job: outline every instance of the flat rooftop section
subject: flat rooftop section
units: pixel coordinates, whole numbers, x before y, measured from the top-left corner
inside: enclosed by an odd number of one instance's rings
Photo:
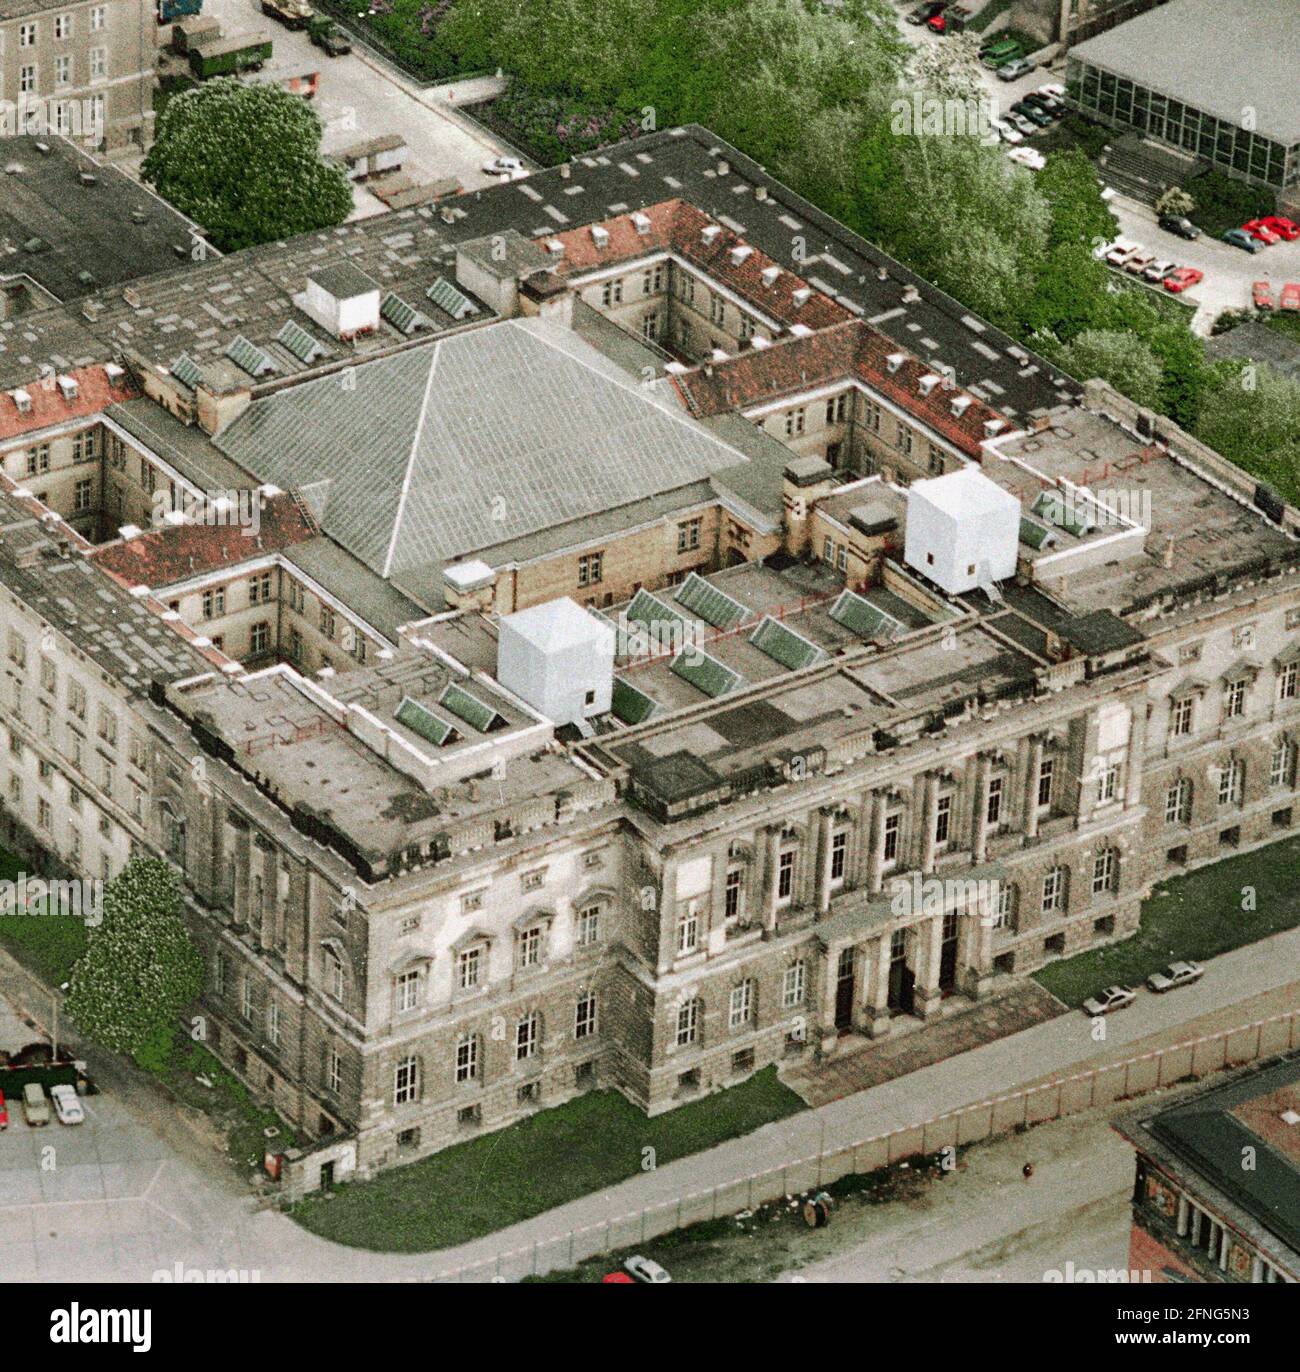
[[[1105,415],[1075,407],[1060,414],[1048,429],[995,442],[998,453],[1023,460],[1031,471],[991,458],[984,463],[984,472],[1019,496],[1026,511],[1044,490],[1036,473],[1051,483],[1065,481],[1109,500],[1114,508],[1148,529],[1145,551],[1129,552],[1084,568],[1065,563],[1063,581],[1044,572],[1041,586],[1078,615],[1106,607],[1121,613],[1158,595],[1276,558],[1296,557],[1300,547],[1256,510],[1232,497],[1174,454],[1136,437]],[[1087,535],[1089,540],[1119,531],[1118,526]],[[1170,567],[1160,559],[1171,537]]]
[[[1070,49],[1070,58],[1098,66],[1240,127],[1246,110],[1254,114],[1253,131],[1289,145],[1300,141],[1300,103],[1297,99],[1297,74],[1300,70],[1300,7],[1292,3],[1270,4],[1252,0],[1172,0]]]
[[[45,368],[64,373],[111,360],[113,348],[95,336],[75,308],[59,306],[45,307],[12,314],[0,321],[0,390],[28,385],[39,380]],[[0,282],[0,289],[11,288],[22,279],[13,277]],[[1,277],[8,268],[0,268]]]
[[[63,137],[26,135],[0,139],[0,277],[25,273],[60,301],[79,300],[104,287],[119,285],[156,273],[189,269],[198,232],[193,223],[116,167],[94,161]],[[20,1],[16,13],[52,9],[54,5],[32,4],[25,8]],[[214,259],[221,255],[204,240],[204,251]],[[82,182],[83,173],[95,177],[92,185]]]
[[[1249,1069],[1223,1085],[1196,1088],[1155,1113],[1149,1108],[1124,1115],[1114,1126],[1135,1147],[1172,1172],[1188,1189],[1288,1267],[1292,1276],[1300,1275],[1300,1119],[1290,1123],[1285,1116],[1300,1115],[1300,1060],[1294,1054],[1270,1066]],[[1246,1148],[1255,1153],[1254,1169],[1243,1168],[1242,1159]]]

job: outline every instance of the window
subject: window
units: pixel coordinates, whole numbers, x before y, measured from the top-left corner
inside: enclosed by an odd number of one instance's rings
[[[401,1013],[409,1012],[417,1008],[419,1001],[420,974],[418,970],[411,970],[399,975],[395,980],[395,994],[396,1012]]]
[[[67,13],[55,16],[54,23],[54,35],[56,40],[65,40],[70,36],[72,28],[72,16]]]
[[[69,783],[68,794],[68,806],[71,811],[79,814],[81,807],[81,793],[77,786]]]
[[[950,835],[952,807],[952,798],[949,794],[938,798],[936,808],[934,837],[936,844],[941,845],[947,843]]]
[[[67,54],[61,54],[55,57],[55,84],[59,86],[69,85],[71,81],[71,56]]]
[[[1191,695],[1181,697],[1172,703],[1170,715],[1170,735],[1175,737],[1189,735],[1192,730],[1194,699]]]
[[[678,916],[677,927],[677,951],[679,955],[690,953],[697,947],[699,926],[697,902],[692,900]]]
[[[712,323],[725,327],[726,311],[725,299],[717,293],[711,293],[710,300],[710,318]]]
[[[542,939],[543,931],[542,926],[536,925],[525,930],[519,935],[517,949],[519,968],[538,967],[541,962]]]
[[[912,429],[904,427],[900,422],[898,429],[897,445],[900,451],[906,455],[910,455],[913,449],[914,441],[914,435]]]
[[[241,1006],[241,1015],[245,1021],[251,1023],[254,1017],[255,1006],[253,981],[250,975],[245,974],[242,979]]]
[[[1300,663],[1290,662],[1283,667],[1278,676],[1278,699],[1283,700],[1296,699],[1300,686]]]
[[[22,65],[19,71],[19,88],[21,93],[34,93],[37,85],[37,68],[33,65]]]
[[[545,868],[525,873],[522,879],[522,890],[527,891],[539,890],[543,886],[545,879]]]
[[[249,604],[254,605],[268,603],[271,598],[271,573],[267,572],[251,578],[249,584]]]
[[[538,1044],[538,1028],[539,1022],[536,1013],[531,1013],[518,1022],[516,1033],[516,1046],[515,1055],[517,1062],[529,1059],[535,1055]]]
[[[43,657],[40,663],[40,681],[41,689],[51,695],[57,695],[57,671],[54,663],[49,658]]]
[[[416,1058],[411,1055],[398,1062],[394,1076],[394,1106],[411,1103],[417,1098],[418,1084],[418,1067]]]
[[[86,715],[87,701],[86,692],[84,686],[74,678],[68,678],[68,710],[78,718],[84,720]]]
[[[1096,895],[1116,890],[1118,881],[1118,855],[1114,848],[1107,847],[1094,857],[1092,883],[1092,894]]]
[[[679,1047],[686,1046],[695,1043],[698,1035],[700,1003],[697,997],[692,997],[679,1007],[677,1015],[676,1042]]]
[[[885,816],[883,838],[883,862],[886,866],[898,861],[901,823],[901,814],[895,813]]]
[[[213,984],[215,994],[224,995],[226,988],[227,959],[224,953],[218,952],[215,958]]]
[[[677,525],[677,547],[678,553],[699,549],[702,523],[702,518],[696,518]]]
[[[847,392],[837,396],[828,398],[826,402],[825,420],[827,424],[839,423],[845,421],[847,410]]]
[[[986,808],[986,821],[989,826],[996,826],[1000,821],[1002,812],[1004,785],[1004,778],[999,776],[990,778],[988,785]]]
[[[1051,758],[1046,758],[1041,761],[1038,783],[1037,804],[1040,809],[1049,807],[1052,802],[1055,760]]]
[[[584,586],[594,585],[601,582],[603,575],[603,551],[580,556],[578,560],[578,586]]]
[[[202,597],[202,617],[206,620],[225,615],[225,590],[223,586],[205,591]]]
[[[255,656],[267,653],[270,648],[270,625],[268,621],[260,621],[251,625],[250,634],[250,654]]]
[[[606,281],[602,287],[602,304],[606,307],[621,304],[623,299],[623,283],[621,278]]]
[[[1270,784],[1275,787],[1284,786],[1289,788],[1294,786],[1296,770],[1296,744],[1289,740],[1281,740],[1275,746],[1271,756],[1270,773]]]
[[[331,1047],[327,1055],[326,1072],[326,1084],[329,1091],[336,1094],[341,1090],[341,1055],[336,1047]]]
[[[74,496],[74,511],[79,513],[90,510],[93,505],[93,482],[89,479],[76,481]]]
[[[1104,804],[1115,800],[1118,792],[1119,767],[1116,763],[1103,769],[1098,785],[1098,802]]]
[[[577,921],[577,941],[579,946],[586,947],[593,945],[598,941],[600,906],[593,904],[579,909]]]
[[[1232,758],[1220,769],[1218,788],[1218,803],[1222,805],[1242,803],[1244,765],[1240,759]]]
[[[266,1031],[268,1040],[273,1046],[278,1047],[280,1043],[281,1033],[281,1026],[279,1005],[276,1001],[270,1000],[267,1005],[266,1022]]]
[[[1066,877],[1066,868],[1058,866],[1051,869],[1046,873],[1043,881],[1041,909],[1045,913],[1063,909]]]
[[[729,1004],[729,1028],[736,1029],[748,1023],[751,1017],[753,1001],[753,980],[747,979],[731,989]]]
[[[470,913],[483,909],[485,892],[480,890],[464,894],[461,898],[461,913]]]
[[[478,1037],[472,1034],[463,1034],[457,1041],[455,1053],[455,1080],[457,1084],[477,1079],[478,1063]]]
[[[589,992],[577,1000],[575,1011],[575,1026],[574,1033],[575,1039],[583,1039],[593,1036],[596,1031],[596,1020],[597,1006],[595,992]]]
[[[20,24],[19,33],[19,48],[25,48],[35,46],[38,36],[38,24],[34,22]]]
[[[743,341],[749,340],[753,338],[756,326],[753,318],[742,313],[738,317],[738,338]]]
[[[1165,822],[1171,824],[1190,824],[1192,800],[1192,781],[1188,778],[1179,778],[1166,790],[1165,805]]]
[[[30,449],[27,455],[27,474],[32,475],[48,472],[50,468],[50,446],[47,442]]]
[[[1242,624],[1234,627],[1232,633],[1232,645],[1234,649],[1254,650],[1256,637],[1254,624]]]
[[[104,30],[106,26],[106,7],[102,5],[91,8],[90,14],[90,28],[92,32],[99,32]]]
[[[663,263],[659,263],[647,268],[643,271],[643,294],[652,294],[660,292],[663,288]]]
[[[998,888],[998,895],[993,924],[994,929],[1013,928],[1016,889],[1013,883],[1001,882]]]
[[[805,992],[805,965],[803,961],[798,961],[785,968],[782,983],[782,1007],[788,1009],[796,1007],[803,1003]]]
[[[862,403],[863,421],[866,427],[874,432],[879,432],[880,426],[881,408],[877,401],[864,399]]]
[[[1224,718],[1233,718],[1242,716],[1245,712],[1245,707],[1247,684],[1246,679],[1238,679],[1228,683],[1225,689],[1224,706]]]
[[[795,865],[796,861],[796,854],[794,850],[788,849],[779,854],[778,863],[777,886],[777,898],[779,903],[789,903],[793,898]]]
[[[481,979],[484,949],[481,945],[462,950],[458,957],[458,983],[461,990],[468,990],[477,987]]]
[[[848,830],[842,830],[832,834],[830,858],[830,879],[833,884],[842,884],[845,878],[848,841]]]
[[[105,79],[107,75],[107,49],[103,47],[90,48],[88,56],[90,78],[92,81]]]
[[[332,639],[335,633],[336,621],[334,612],[331,607],[323,605],[320,607],[319,624],[321,633],[328,638]]]
[[[344,965],[340,957],[331,949],[327,950],[326,961],[327,984],[332,995],[339,1000],[344,999],[346,982]]]
[[[801,407],[788,411],[785,415],[784,427],[786,436],[795,436],[805,433],[806,415],[806,408]]]

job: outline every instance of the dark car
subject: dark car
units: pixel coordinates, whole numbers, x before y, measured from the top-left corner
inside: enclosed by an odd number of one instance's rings
[[[1239,228],[1229,230],[1222,235],[1222,241],[1230,245],[1253,254],[1263,250],[1263,244],[1258,241],[1246,230]]]
[[[1026,100],[1018,100],[1010,106],[1011,111],[1020,115],[1040,127],[1047,127],[1053,123],[1052,116],[1036,105]]]
[[[1201,230],[1184,216],[1170,215],[1161,215],[1158,219],[1159,226],[1163,229],[1189,241],[1193,241],[1201,236]]]
[[[1058,117],[1064,115],[1065,109],[1063,102],[1037,91],[1028,94],[1023,97],[1023,102],[1036,106],[1051,116]]]

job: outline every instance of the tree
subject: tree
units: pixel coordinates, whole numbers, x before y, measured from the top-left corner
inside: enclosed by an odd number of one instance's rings
[[[182,1009],[199,995],[203,980],[203,962],[181,919],[182,895],[179,877],[167,863],[153,859],[134,859],[104,887],[101,923],[91,931],[87,949],[72,970],[66,1010],[86,1035],[104,1047],[130,1055],[153,1067],[163,1056]]]
[[[1116,217],[1103,199],[1094,166],[1079,148],[1052,153],[1036,178],[1037,189],[1046,199],[1050,210],[1049,241],[1052,245],[1063,244],[1085,245],[1091,250],[1111,241],[1117,227]]]
[[[1154,207],[1157,215],[1188,216],[1196,209],[1196,203],[1193,197],[1181,187],[1171,185],[1158,198]]]
[[[1300,382],[1259,363],[1222,363],[1213,369],[1203,394],[1195,432],[1197,437],[1233,462],[1275,486],[1288,500],[1295,501],[1300,494],[1300,471],[1295,464],[1300,452]]]
[[[907,76],[912,85],[931,96],[943,100],[979,100],[986,97],[982,71],[979,60],[980,36],[972,31],[947,35],[943,43],[924,43],[914,49],[907,66]]]
[[[1153,408],[1159,401],[1162,373],[1160,362],[1147,344],[1128,333],[1089,329],[1059,351],[1060,366],[1081,381],[1099,377],[1140,405]]]
[[[273,85],[245,86],[230,78],[211,81],[171,99],[158,120],[156,141],[142,163],[142,176],[169,202],[200,224],[220,250],[229,251],[341,223],[352,208],[352,189],[345,170],[320,158],[321,123],[304,99]]]

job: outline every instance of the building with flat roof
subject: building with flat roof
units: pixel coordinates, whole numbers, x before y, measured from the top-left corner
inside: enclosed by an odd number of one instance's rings
[[[1155,1107],[1150,1105],[1121,1117],[1114,1126],[1137,1153],[1129,1266],[1154,1282],[1293,1283],[1300,1281],[1300,1059],[1293,1053],[1283,1059],[1250,1068],[1217,1085],[1200,1084]]]
[[[1176,148],[1224,172],[1283,191],[1300,183],[1300,106],[1295,97],[1296,73],[1300,68],[1300,11],[1294,5],[1261,5],[1252,0],[1172,0],[1070,48],[1066,79],[1069,100],[1084,112]]]

